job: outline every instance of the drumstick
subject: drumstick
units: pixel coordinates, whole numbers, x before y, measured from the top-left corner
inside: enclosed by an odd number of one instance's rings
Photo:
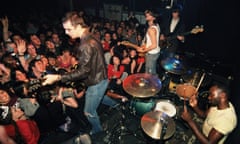
[[[186,88],[184,86],[184,111],[188,110],[186,108],[186,99],[185,92]]]
[[[200,80],[196,89],[196,93],[197,92],[205,76],[205,73],[202,74],[204,75],[202,75]]]

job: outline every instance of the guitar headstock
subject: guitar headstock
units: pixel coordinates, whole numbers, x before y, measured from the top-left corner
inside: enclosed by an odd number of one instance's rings
[[[191,31],[192,34],[196,34],[204,31],[203,25],[199,26],[198,25],[194,27]]]

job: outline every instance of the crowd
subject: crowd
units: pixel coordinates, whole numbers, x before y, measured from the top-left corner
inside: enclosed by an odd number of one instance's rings
[[[86,92],[89,87],[82,80],[67,82],[59,82],[52,85],[44,86],[42,84],[44,76],[48,74],[64,74],[78,69],[79,65],[79,57],[75,54],[80,43],[80,39],[70,37],[64,33],[65,31],[59,19],[39,19],[34,16],[27,17],[17,20],[13,17],[9,16],[5,16],[1,18],[1,27],[2,33],[1,38],[0,59],[0,70],[1,94],[0,98],[1,110],[1,125],[4,125],[8,136],[14,139],[15,143],[39,143],[44,140],[44,135],[50,131],[59,130],[72,133],[81,134],[89,133],[91,126],[87,118],[84,114],[84,105]],[[124,40],[129,41],[140,46],[144,34],[136,28],[139,24],[136,18],[132,17],[125,21],[113,21],[86,15],[82,10],[79,14],[83,16],[89,26],[89,31],[94,38],[100,42],[103,49],[105,67],[107,71],[107,80],[109,83],[104,99],[110,99],[112,107],[119,100],[128,100],[124,95],[125,94],[121,86],[122,82],[128,75],[140,72],[144,72],[144,57],[139,57],[136,49],[130,48],[119,43]],[[19,112],[20,115],[14,116],[14,112]]]

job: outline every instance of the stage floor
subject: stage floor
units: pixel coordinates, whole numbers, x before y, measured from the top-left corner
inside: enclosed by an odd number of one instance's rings
[[[196,139],[192,132],[186,124],[181,118],[180,116],[183,109],[183,101],[173,94],[166,97],[156,96],[145,99],[133,99],[124,104],[120,104],[117,108],[110,108],[106,106],[101,104],[99,108],[99,113],[101,121],[105,131],[92,136],[91,136],[93,144],[153,144],[158,143],[173,144],[184,144],[189,143],[193,144],[196,143]],[[155,109],[155,104],[159,102],[164,102],[166,111],[174,111],[177,113],[171,118],[174,123],[170,125],[168,123],[167,127],[171,127],[175,129],[168,134],[168,138],[161,142],[159,138],[154,138],[155,136],[154,132],[144,131],[142,123],[143,121],[142,117],[149,113],[153,112]],[[197,117],[190,107],[188,107],[189,111],[193,114],[193,119],[201,125],[203,120]],[[158,127],[154,128],[155,132],[156,130],[163,130]]]

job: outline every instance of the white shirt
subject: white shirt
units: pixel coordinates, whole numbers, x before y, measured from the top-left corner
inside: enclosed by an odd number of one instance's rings
[[[171,20],[170,29],[171,34],[174,30],[176,26],[179,21],[179,17],[178,19],[173,19]]]
[[[220,140],[218,144],[223,144],[227,137],[229,133],[231,133],[236,126],[237,124],[237,116],[235,112],[235,110],[232,104],[229,101],[229,108],[228,108],[221,110],[220,110],[216,107],[214,107],[210,108],[210,110],[205,120],[203,125],[202,130],[205,136],[207,137],[212,128],[216,129],[216,130],[224,135],[224,137]]]
[[[156,53],[160,52],[159,41],[160,32],[160,28],[159,25],[155,25],[151,26],[151,27],[156,29],[157,33],[157,47],[147,52],[150,54],[158,54]],[[150,37],[147,33],[146,36],[146,47],[149,47],[152,43],[150,39]]]

